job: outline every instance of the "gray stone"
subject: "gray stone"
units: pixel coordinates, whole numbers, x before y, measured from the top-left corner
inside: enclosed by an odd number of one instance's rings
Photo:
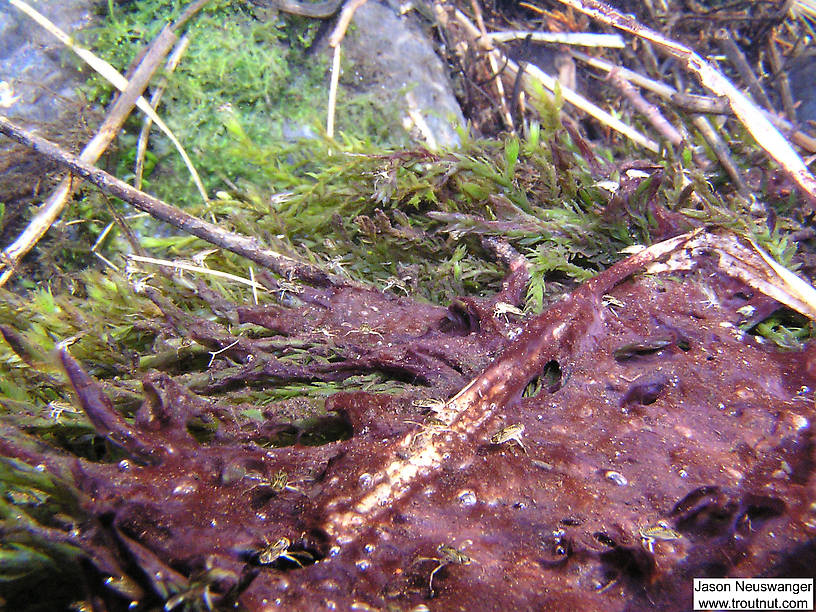
[[[816,122],[816,84],[813,79],[816,72],[816,52],[811,51],[803,54],[792,61],[788,67],[788,74],[794,100],[799,103],[796,111],[798,121],[804,123],[809,121]]]
[[[4,114],[29,126],[37,126],[44,123],[53,123],[75,99],[75,88],[84,81],[83,75],[64,59],[71,53],[54,37],[15,7],[5,2],[0,8],[0,81],[5,81],[14,93],[14,103],[2,109]],[[65,31],[72,33],[90,24],[93,18],[94,4],[86,0],[33,0],[28,3]]]
[[[399,109],[403,124],[414,140],[432,149],[459,145],[459,138],[453,126],[465,123],[461,109],[454,95],[448,74],[416,17],[411,13],[401,16],[391,7],[375,0],[370,0],[356,11],[353,22],[355,27],[348,33],[342,44],[342,51],[358,77],[358,93],[372,92],[385,107],[393,105]]]
[[[76,148],[76,127],[85,108],[76,95],[76,89],[86,78],[69,58],[71,53],[57,39],[12,5],[5,2],[0,5],[0,113],[28,129],[57,142],[72,150]],[[6,246],[24,224],[24,212],[30,203],[40,201],[48,189],[49,181],[44,179],[53,166],[42,162],[33,152],[4,137],[0,137],[0,202],[5,203],[5,213],[0,220],[0,247]],[[92,22],[94,14],[94,2],[87,0],[30,0],[29,4],[66,32],[72,33]]]

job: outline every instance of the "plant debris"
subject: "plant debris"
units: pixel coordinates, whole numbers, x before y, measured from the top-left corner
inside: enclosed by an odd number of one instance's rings
[[[702,99],[684,83],[681,62],[657,63],[643,37],[572,56],[558,76],[567,78],[576,58],[601,71],[664,140],[659,143],[618,117],[534,71],[528,40],[490,36],[531,11],[553,32],[586,31],[592,22],[565,3],[665,45],[673,17],[666,1],[647,3],[653,30],[599,2],[564,0],[542,9],[529,4],[433,3],[439,35],[461,72],[472,119],[489,134],[501,120],[510,132],[502,141],[477,140],[464,128],[457,151],[375,151],[351,135],[286,145],[257,143],[264,126],[246,124],[258,108],[224,107],[211,127],[222,136],[204,164],[206,184],[223,188],[204,206],[177,207],[136,190],[3,119],[0,128],[121,199],[111,202],[86,194],[56,251],[37,246],[48,287],[20,277],[14,293],[0,289],[0,604],[16,609],[172,610],[552,608],[629,610],[690,608],[692,577],[811,575],[816,563],[816,490],[813,447],[816,292],[792,270],[814,271],[809,214],[794,184],[764,168],[766,151],[742,137],[743,124],[682,114]],[[737,66],[742,36],[755,36],[763,50],[785,42],[781,14],[767,3],[730,3],[710,10],[691,2],[678,30],[683,57],[694,59],[693,26],[711,12],[720,26],[733,11],[740,29],[717,35],[723,51]],[[755,99],[776,100],[751,52],[738,72]],[[321,28],[291,17],[301,46],[312,47]],[[653,153],[644,161],[606,129],[615,129]],[[158,173],[145,177],[162,193],[183,193]],[[580,122],[564,114],[564,99],[597,118]],[[277,24],[263,22],[245,31],[278,39]],[[232,5],[219,3],[200,25],[219,29],[218,14]],[[218,41],[212,36],[194,54],[203,66]],[[125,205],[150,213],[147,223],[126,218]],[[155,231],[154,218],[197,237]],[[93,253],[107,267],[76,272]],[[182,6],[157,0],[152,5],[175,14]],[[622,58],[645,74],[614,64]],[[704,158],[713,153],[726,174]],[[801,16],[793,32],[811,24]]]
[[[339,392],[326,398],[327,416],[310,430],[269,417],[260,422],[241,416],[241,409],[192,393],[166,374],[153,371],[143,379],[143,401],[131,422],[115,411],[99,384],[64,350],[60,357],[82,406],[97,432],[124,455],[117,463],[100,463],[56,453],[6,424],[2,444],[4,470],[39,479],[43,500],[4,500],[7,511],[52,502],[57,488],[82,519],[48,530],[89,558],[109,609],[190,591],[194,576],[203,576],[210,600],[260,610],[274,604],[286,607],[437,606],[566,606],[582,609],[673,608],[690,598],[690,577],[722,575],[785,575],[816,560],[816,549],[807,544],[814,528],[812,350],[785,353],[738,329],[741,308],[757,294],[754,283],[729,275],[728,253],[753,266],[756,255],[726,234],[708,236],[697,233],[656,245],[611,267],[538,315],[517,325],[495,316],[495,303],[517,299],[519,294],[467,300],[445,309],[361,289],[313,289],[298,295],[304,304],[284,311],[278,307],[234,307],[238,314],[294,345],[308,340],[330,352],[329,362],[289,368],[263,351],[264,340],[241,339],[225,352],[241,365],[234,374],[214,371],[204,393],[221,386],[341,377],[379,369],[450,398],[430,412],[406,394]],[[227,342],[215,325],[189,319],[182,324],[198,341],[219,346]],[[554,360],[558,365],[560,383],[525,398],[523,391]],[[524,435],[525,454],[491,437],[509,418]],[[25,546],[43,533],[21,515],[12,533]],[[459,550],[467,543],[467,563],[436,556],[443,547]],[[177,312],[153,297],[170,322],[178,326]],[[443,429],[422,422],[430,416],[442,420]],[[294,435],[294,444],[280,446],[283,433]],[[511,271],[507,286],[519,287]]]

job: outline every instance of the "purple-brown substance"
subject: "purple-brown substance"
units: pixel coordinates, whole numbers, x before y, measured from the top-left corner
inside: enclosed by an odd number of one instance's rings
[[[282,363],[252,355],[250,343],[236,346],[248,366],[228,384],[343,376],[374,369],[433,387],[433,395],[445,400],[483,369],[482,373],[437,411],[444,424],[435,424],[417,398],[360,392],[333,394],[325,405],[351,432],[350,438],[314,447],[263,448],[256,443],[287,424],[241,421],[230,408],[192,394],[166,375],[153,373],[145,379],[145,402],[132,424],[115,413],[99,388],[65,352],[64,365],[95,428],[133,457],[113,467],[16,447],[2,450],[71,473],[91,518],[74,538],[103,575],[122,576],[138,565],[141,585],[124,591],[132,598],[193,587],[205,579],[214,595],[250,609],[408,609],[423,604],[434,610],[551,609],[690,609],[692,576],[811,576],[816,566],[816,499],[813,432],[814,349],[783,353],[738,330],[739,308],[758,292],[723,274],[708,257],[696,257],[693,271],[631,277],[643,264],[635,256],[609,269],[522,326],[495,308],[500,301],[517,302],[523,273],[516,269],[503,293],[488,301],[469,299],[448,310],[351,288],[329,289],[298,309],[241,308],[238,316],[276,331],[292,342],[324,335],[344,351],[338,366],[287,371]],[[300,564],[285,558],[259,564],[259,552],[284,536],[305,561]],[[189,419],[215,414],[219,426],[211,441],[199,444],[186,430]],[[523,425],[523,450],[517,442],[491,443],[492,435],[510,425]],[[680,538],[650,541],[641,533],[663,520]],[[450,545],[468,556],[470,563],[454,563],[438,549]],[[273,484],[280,471],[286,472],[287,487]]]

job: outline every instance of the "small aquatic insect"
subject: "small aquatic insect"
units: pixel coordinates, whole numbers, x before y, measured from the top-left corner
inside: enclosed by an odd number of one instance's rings
[[[527,450],[521,440],[521,436],[524,431],[524,425],[520,424],[512,424],[501,429],[490,437],[490,443],[498,445],[511,441],[516,442],[526,454]]]
[[[440,544],[437,550],[441,557],[440,561],[449,564],[468,565],[472,563],[474,560],[461,550],[446,544]]]
[[[715,308],[720,306],[720,303],[716,293],[715,293],[713,289],[706,285],[701,285],[700,289],[706,299],[700,302],[705,308]]]
[[[524,316],[524,311],[516,307],[511,304],[504,302],[497,302],[494,307],[493,316],[497,318],[500,316],[504,315],[505,321],[507,321],[507,314],[512,314],[518,316]]]
[[[446,403],[446,400],[437,398],[430,398],[426,399],[416,399],[411,402],[413,406],[423,408],[427,408],[434,412],[438,411],[444,407]]]
[[[383,335],[381,332],[367,324],[363,324],[356,328],[354,328],[349,324],[343,322],[340,326],[352,328],[344,335],[347,336],[353,333],[358,333],[362,334],[375,335],[383,339]]]
[[[280,559],[284,559],[292,562],[303,568],[303,565],[298,557],[306,561],[313,561],[312,555],[305,551],[290,551],[291,541],[286,537],[282,537],[273,543],[266,542],[265,547],[256,554],[257,563],[261,565],[271,565]]]
[[[611,311],[613,315],[617,316],[616,308],[621,308],[625,306],[623,302],[613,296],[605,293],[602,297],[602,302],[603,306],[607,308]]]
[[[278,493],[284,490],[287,490],[303,494],[301,490],[293,485],[289,484],[288,476],[285,471],[280,470],[270,478],[262,477],[255,477],[254,479],[260,481],[253,489],[263,488]]]
[[[282,470],[276,473],[269,481],[268,485],[273,489],[277,491],[282,491],[287,487],[288,477],[286,473]]]
[[[285,293],[296,294],[300,294],[304,292],[304,288],[296,284],[286,281],[278,281],[278,288],[272,291],[279,293],[279,299],[283,300]]]
[[[432,570],[429,579],[429,588],[431,597],[434,597],[433,584],[433,580],[435,575],[439,570],[448,565],[469,565],[475,561],[461,550],[446,544],[442,544],[436,549],[440,556],[426,559],[432,560],[438,562],[437,567]],[[466,544],[470,543],[469,539]]]
[[[425,418],[423,424],[415,421],[407,421],[405,422],[421,426],[421,430],[412,436],[410,443],[411,447],[415,443],[417,439],[424,435],[432,436],[434,434],[452,431],[443,420],[433,416],[429,416]]]
[[[654,553],[654,543],[657,541],[670,541],[682,538],[682,534],[673,529],[666,521],[659,521],[654,525],[640,529],[640,535],[642,539],[642,545],[649,550],[649,552]]]

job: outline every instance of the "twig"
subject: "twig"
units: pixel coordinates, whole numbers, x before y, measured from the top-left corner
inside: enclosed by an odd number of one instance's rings
[[[75,174],[91,182],[104,191],[123,200],[154,217],[201,239],[245,257],[289,279],[298,278],[316,285],[333,285],[333,278],[320,268],[265,248],[257,239],[234,233],[202,220],[141,191],[89,164],[74,155],[64,151],[52,142],[27,132],[4,117],[0,115],[0,131],[20,143],[33,149],[43,157],[65,167]]]
[[[716,157],[720,164],[734,183],[739,192],[744,195],[750,193],[742,178],[741,174],[736,164],[732,159],[727,145],[710,123],[703,115],[698,115],[692,118],[692,122],[706,141]]]
[[[655,53],[652,45],[647,41],[642,41],[643,44],[640,46],[642,51],[642,57],[645,58],[645,67],[655,75],[660,75],[660,71]]]
[[[329,39],[329,45],[333,47],[338,46],[342,41],[353,17],[356,10],[366,3],[367,0],[347,0],[343,7],[337,23]]]
[[[623,48],[624,42],[621,36],[617,34],[589,33],[561,32],[502,31],[486,34],[494,42],[506,42],[516,40],[525,40],[529,38],[532,42],[554,43],[588,47]]]
[[[757,103],[768,109],[774,108],[742,52],[739,48],[728,30],[724,28],[720,28],[715,34],[715,39],[732,64],[736,69]]]
[[[130,227],[126,222],[128,220],[148,216],[147,213],[140,212],[129,215],[123,217],[120,213],[112,204],[109,197],[103,193],[106,207],[115,220],[108,225],[116,224],[135,253],[141,255],[146,255],[145,251],[134,234]]]
[[[491,53],[493,46],[491,40],[488,36],[481,11],[477,0],[471,0],[471,4],[479,31],[482,38],[480,39],[481,45],[487,52],[487,57],[490,68],[492,74],[497,76],[494,81],[496,90],[497,98],[501,107],[501,115],[506,127],[513,133],[515,133],[515,128],[512,115],[509,108],[508,108],[502,80],[499,76],[499,63],[495,54]],[[506,68],[507,63],[505,60],[503,69]]]
[[[573,50],[571,55],[593,67],[608,72],[616,69],[619,75],[636,85],[659,95],[665,99],[670,99],[682,108],[696,112],[734,115],[727,97],[723,96],[714,97],[700,96],[678,92],[673,86],[649,78],[629,69],[617,66],[608,61],[590,56]],[[816,140],[803,132],[796,130],[792,124],[760,108],[765,117],[779,129],[789,134],[789,138],[799,146],[812,153],[816,151]]]
[[[330,139],[334,137],[336,106],[340,70],[341,50],[340,45],[333,47],[333,54],[327,112],[327,125],[326,127],[327,135]]]
[[[189,44],[189,37],[185,34],[175,46],[166,63],[163,76],[151,95],[150,104],[153,109],[157,109],[161,99],[169,81],[169,75],[173,73],[178,65]],[[149,133],[153,123],[149,116],[145,116],[142,125],[137,143],[134,185],[137,189],[141,189],[144,166],[144,160],[147,148]]]
[[[812,204],[806,208],[811,211],[816,200],[816,179],[790,144],[757,107],[726,78],[695,52],[686,46],[645,27],[633,18],[622,14],[610,6],[598,0],[558,0],[602,22],[652,42],[664,52],[684,62],[686,68],[697,76],[703,85],[715,94],[727,97],[736,116],[753,136],[756,141],[782,168],[799,186]]]
[[[727,99],[723,97],[715,97],[698,95],[678,92],[671,95],[671,101],[680,108],[688,112],[709,114],[728,115],[733,115]]]
[[[620,133],[639,145],[652,152],[659,152],[658,144],[630,126],[617,119],[590,101],[573,90],[561,84],[553,77],[532,64],[528,64],[522,78],[525,91],[531,97],[540,97],[540,90],[532,84],[534,80],[550,91],[554,91],[559,88],[564,100],[598,120],[603,124]],[[455,19],[464,29],[471,39],[482,45],[481,33],[467,18],[461,11],[455,10],[453,14]],[[447,26],[450,21],[447,11],[437,2],[435,6],[437,17],[443,26]],[[515,78],[519,70],[518,65],[513,61],[508,59],[506,72],[511,79]],[[490,52],[501,58],[501,53],[493,48]]]
[[[118,87],[122,92],[111,108],[105,120],[94,137],[84,148],[80,155],[83,161],[92,164],[98,159],[116,135],[134,106],[144,101],[141,96],[161,60],[176,41],[175,29],[185,23],[209,0],[198,0],[184,12],[175,26],[164,28],[150,46],[149,50],[129,81],[119,75],[125,85]],[[7,282],[22,259],[48,230],[61,213],[74,188],[71,178],[65,177],[37,212],[17,239],[0,253],[0,269],[7,268],[0,277],[0,287]],[[14,5],[56,36],[84,59],[88,56],[97,60],[96,56],[75,46],[67,35],[30,7],[18,0],[8,0]]]
[[[520,61],[513,85],[511,103],[511,111],[513,115],[514,121],[520,125],[523,130],[525,128],[524,115],[525,109],[523,88],[522,87],[523,75],[528,63],[524,61]]]
[[[569,52],[573,57],[582,61],[592,67],[608,72],[616,70],[621,77],[640,87],[662,96],[660,97],[669,98],[678,92],[674,87],[663,82],[652,79],[637,72],[615,64],[606,60],[588,55],[580,51],[572,50]]]
[[[329,45],[333,50],[333,54],[331,78],[327,114],[327,134],[330,139],[334,137],[335,118],[337,93],[339,81],[341,50],[340,46],[353,16],[357,9],[364,4],[368,0],[348,0],[344,5],[337,23],[329,39]]]
[[[773,73],[778,85],[778,90],[783,103],[783,107],[788,120],[794,122],[796,121],[796,112],[787,72],[784,69],[783,63],[778,50],[775,36],[770,36],[768,42],[769,59]]]
[[[683,144],[683,137],[675,127],[665,118],[657,107],[645,100],[637,89],[630,83],[619,75],[617,71],[613,70],[609,74],[608,78],[624,95],[638,112],[648,119],[655,129],[670,143],[675,147],[681,147]]]

